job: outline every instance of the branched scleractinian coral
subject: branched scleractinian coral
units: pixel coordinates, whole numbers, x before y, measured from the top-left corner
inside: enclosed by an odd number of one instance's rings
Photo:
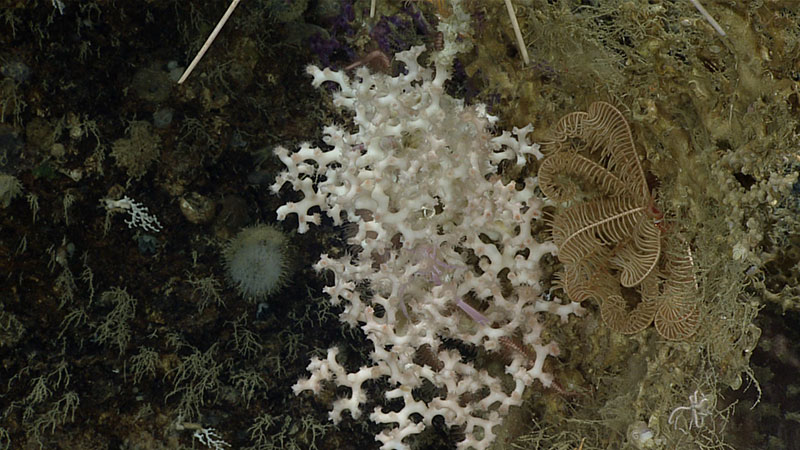
[[[532,222],[540,220],[542,200],[534,195],[535,178],[527,178],[522,186],[501,181],[497,168],[504,159],[521,166],[527,154],[540,159],[538,145],[529,143],[530,126],[494,136],[487,131],[496,119],[486,113],[484,105],[468,106],[444,93],[443,86],[449,75],[446,65],[437,60],[435,71],[416,62],[424,47],[416,47],[395,56],[405,67],[405,73],[394,77],[359,68],[352,79],[345,73],[309,66],[315,87],[329,81],[338,85],[333,103],[353,113],[353,126],[324,126],[323,149],[304,143],[294,153],[280,146],[274,151],[288,169],[279,175],[272,189],[276,194],[287,184],[304,198],[284,205],[277,210],[279,220],[296,213],[301,234],[322,220],[317,207],[337,225],[350,221],[356,230],[348,242],[358,250],[338,259],[322,255],[315,269],[334,273],[334,282],[324,289],[333,304],[345,303],[340,319],[351,326],[359,326],[373,344],[372,364],[350,373],[337,361],[338,348],[330,348],[325,359],[314,357],[308,367],[310,378],[299,380],[293,390],[319,393],[325,380],[350,388],[351,396],[334,401],[330,417],[337,424],[346,410],[357,419],[367,395],[362,382],[382,378],[390,385],[385,397],[402,400],[401,411],[373,410],[369,420],[387,425],[377,437],[384,449],[407,449],[406,437],[421,432],[438,415],[450,426],[461,426],[464,438],[458,448],[486,449],[495,437],[495,430],[510,407],[521,404],[524,389],[537,380],[549,387],[553,377],[542,369],[546,356],[558,354],[557,344],[540,340],[542,329],[536,315],[545,310],[559,315],[563,321],[582,310],[579,304],[540,299],[540,258],[556,249],[552,242],[536,242],[531,233]],[[459,351],[444,341],[469,343],[487,352],[499,351],[511,339],[527,349],[513,354],[503,373],[490,373],[465,360]],[[439,389],[430,401],[424,403],[414,392],[426,380]],[[477,257],[478,264],[469,264],[470,255]],[[370,286],[369,294],[358,286]]]

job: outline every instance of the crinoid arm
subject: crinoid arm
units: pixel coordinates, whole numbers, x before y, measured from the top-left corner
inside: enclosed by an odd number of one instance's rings
[[[607,297],[600,307],[601,315],[605,323],[615,331],[624,334],[633,334],[643,330],[652,323],[658,307],[656,302],[641,301],[632,308],[629,309],[625,300],[622,296],[615,295]]]
[[[611,263],[620,270],[620,283],[625,287],[632,287],[639,284],[652,273],[658,262],[661,254],[661,233],[659,228],[649,220],[647,216],[643,216],[637,223],[626,245],[622,245],[611,259]]]
[[[556,215],[553,221],[552,230],[553,241],[559,247],[559,258],[565,265],[578,264],[598,246],[617,247],[617,253],[612,256],[616,265],[622,270],[626,282],[624,286],[632,286],[634,280],[642,280],[656,264],[660,250],[660,237],[658,228],[641,223],[646,220],[645,207],[627,197],[608,197],[575,205]]]
[[[573,151],[565,151],[546,159],[541,163],[538,173],[538,180],[540,188],[547,197],[555,201],[563,202],[571,200],[579,190],[585,192],[590,189],[601,195],[615,196],[627,191],[623,181],[598,163]]]
[[[570,159],[562,154],[569,152],[582,154],[586,159],[593,160],[610,175],[622,181],[621,189],[642,202],[649,201],[649,192],[643,170],[636,151],[629,125],[618,109],[606,102],[594,102],[589,107],[587,112],[576,112],[565,115],[551,131],[549,140],[542,144],[542,152],[553,159]],[[622,190],[615,195],[622,195]]]

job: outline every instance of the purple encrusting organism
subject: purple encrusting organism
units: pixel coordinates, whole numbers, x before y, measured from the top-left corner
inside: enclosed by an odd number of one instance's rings
[[[382,16],[376,25],[370,30],[370,35],[377,44],[381,51],[385,53],[392,54],[406,49],[409,45],[402,37],[411,27],[411,21],[407,22],[396,16]]]
[[[355,13],[353,7],[352,0],[342,0],[340,13],[331,19],[327,36],[322,33],[317,33],[311,36],[308,40],[308,44],[313,53],[317,55],[322,66],[337,68],[333,61],[334,59],[351,61],[357,58],[357,52],[347,44],[347,40],[343,37],[351,37],[355,35],[355,30],[352,25],[355,18]]]
[[[391,54],[406,50],[413,45],[417,45],[421,37],[428,36],[432,29],[421,13],[418,8],[408,7],[403,7],[400,14],[389,16],[382,16],[372,29],[370,35],[384,53]]]
[[[317,55],[322,66],[328,67],[331,66],[331,58],[334,53],[342,48],[341,44],[336,39],[327,39],[322,36],[321,33],[317,33],[308,38],[307,43],[312,52]]]
[[[355,14],[352,2],[352,0],[342,0],[342,7],[340,13],[334,20],[332,31],[335,34],[344,31],[346,35],[351,36],[355,34],[355,31],[350,24],[355,20]]]
[[[402,7],[403,12],[409,15],[413,21],[417,33],[423,35],[429,35],[432,31],[431,26],[430,26],[420,10],[417,8],[412,8],[410,2],[408,7]]]
[[[370,29],[369,34],[374,43],[372,48],[368,48],[357,51],[350,45],[356,35],[356,29],[353,24],[356,16],[352,0],[342,0],[341,7],[338,14],[325,20],[324,31],[313,35],[307,42],[311,50],[319,58],[321,65],[335,69],[351,64],[359,59],[361,53],[376,50],[374,46],[390,58],[395,53],[409,49],[413,45],[418,45],[431,35],[433,28],[429,25],[421,11],[412,5],[402,7],[399,13],[391,16],[382,16]]]

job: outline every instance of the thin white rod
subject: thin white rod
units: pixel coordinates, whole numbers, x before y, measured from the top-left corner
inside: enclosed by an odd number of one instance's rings
[[[182,84],[193,70],[203,56],[206,52],[241,0],[232,0],[232,2],[214,29],[209,36],[200,50],[196,55],[188,67],[179,79],[178,84]]]
[[[722,28],[718,22],[711,16],[699,2],[698,0],[690,0],[691,2],[701,14],[710,24],[716,31],[720,36],[725,37],[726,33]]]
[[[519,48],[525,65],[529,65],[529,57],[517,20],[513,7],[510,0],[504,0],[506,5],[515,34],[517,42]]]

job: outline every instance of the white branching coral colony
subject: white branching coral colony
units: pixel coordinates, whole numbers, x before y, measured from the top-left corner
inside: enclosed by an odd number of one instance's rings
[[[308,390],[319,393],[325,381],[350,388],[350,396],[335,401],[329,417],[337,424],[346,410],[358,419],[367,400],[364,381],[383,378],[389,385],[387,399],[402,399],[403,408],[393,412],[377,406],[368,418],[386,426],[376,438],[385,450],[408,448],[407,436],[419,433],[439,415],[447,425],[464,431],[459,448],[486,449],[495,438],[495,429],[511,406],[521,405],[524,389],[536,380],[549,387],[553,377],[542,370],[546,356],[559,354],[556,342],[542,342],[538,314],[545,311],[559,315],[563,321],[583,311],[578,303],[543,300],[539,282],[541,257],[556,250],[551,242],[538,243],[531,234],[532,221],[540,220],[542,201],[533,194],[534,178],[527,179],[523,187],[501,181],[497,166],[505,160],[524,165],[526,153],[541,159],[537,144],[529,143],[530,126],[493,136],[488,130],[496,119],[486,113],[484,105],[468,106],[444,93],[443,85],[449,74],[445,64],[438,61],[434,71],[416,62],[425,47],[416,47],[394,56],[405,65],[405,73],[394,77],[360,68],[351,79],[346,73],[309,67],[316,88],[328,81],[338,84],[333,103],[353,113],[353,134],[337,124],[324,127],[324,148],[303,144],[294,153],[280,146],[274,151],[288,169],[279,175],[272,189],[276,194],[285,184],[302,193],[302,200],[281,206],[277,212],[279,220],[296,213],[301,234],[327,214],[336,226],[349,221],[356,230],[348,242],[355,250],[336,260],[323,254],[315,268],[335,274],[334,284],[324,289],[333,304],[345,304],[340,320],[361,329],[374,346],[371,364],[351,373],[337,361],[338,348],[329,348],[326,359],[313,358],[308,367],[311,376],[295,383],[296,394]],[[506,359],[505,375],[476,368],[452,344],[443,345],[444,339],[496,353],[506,346],[519,349]],[[420,398],[415,390],[426,384],[433,385],[433,398]]]

